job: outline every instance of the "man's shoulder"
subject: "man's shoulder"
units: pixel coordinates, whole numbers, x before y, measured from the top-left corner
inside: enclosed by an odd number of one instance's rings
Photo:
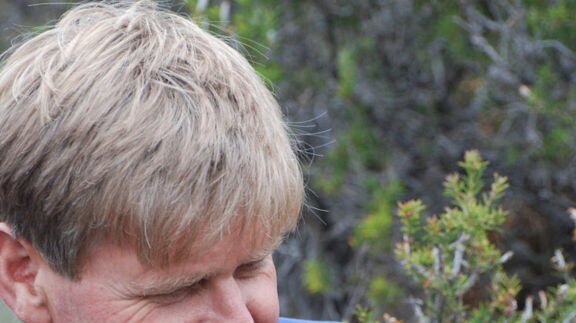
[[[278,321],[278,323],[315,323],[313,322],[320,323],[337,323],[339,322],[331,321],[320,321],[304,320],[289,318],[280,318]]]

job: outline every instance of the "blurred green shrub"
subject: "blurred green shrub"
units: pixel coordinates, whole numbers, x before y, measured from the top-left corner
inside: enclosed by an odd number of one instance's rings
[[[369,248],[376,252],[378,252],[388,248],[389,244],[389,237],[393,219],[393,210],[395,202],[398,197],[403,190],[402,183],[397,180],[393,180],[385,186],[381,186],[375,179],[369,179],[366,184],[371,199],[367,205],[367,214],[354,229],[351,241],[352,246],[358,247],[363,244],[368,244]]]
[[[491,233],[498,232],[506,217],[506,212],[496,204],[508,186],[506,178],[495,174],[491,186],[486,190],[484,183],[484,173],[488,163],[482,160],[477,151],[468,151],[460,165],[464,170],[464,175],[455,174],[448,176],[445,182],[445,194],[453,202],[441,215],[424,218],[425,207],[421,201],[413,200],[399,204],[398,213],[402,223],[403,240],[396,247],[397,256],[408,273],[422,287],[424,298],[413,300],[415,319],[420,322],[576,322],[576,281],[569,274],[574,265],[568,264],[559,250],[555,253],[553,260],[556,269],[564,275],[565,284],[547,291],[541,291],[537,300],[527,297],[523,311],[518,311],[516,297],[521,287],[518,279],[505,273],[502,266],[512,255],[508,252],[503,254],[490,240]],[[467,294],[485,289],[488,294],[473,306],[465,303]],[[363,323],[373,322],[365,309],[359,309],[357,315]],[[398,322],[395,318],[385,314],[384,322]],[[536,309],[535,302],[540,305]]]
[[[331,284],[328,267],[322,260],[315,258],[304,260],[303,267],[303,286],[306,291],[311,294],[319,294],[324,293],[330,288]]]

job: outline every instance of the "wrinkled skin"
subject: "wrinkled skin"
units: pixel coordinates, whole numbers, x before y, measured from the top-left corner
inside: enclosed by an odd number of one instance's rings
[[[254,232],[245,232],[242,236],[232,234],[215,244],[183,262],[168,269],[144,267],[137,259],[135,252],[110,245],[102,245],[92,249],[81,273],[80,280],[74,281],[57,274],[45,264],[40,266],[34,285],[44,295],[51,323],[80,322],[240,322],[277,323],[279,311],[276,283],[276,274],[271,254],[277,243],[259,242],[254,237]]]

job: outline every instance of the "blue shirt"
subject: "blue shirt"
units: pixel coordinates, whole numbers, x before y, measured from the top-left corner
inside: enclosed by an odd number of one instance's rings
[[[320,323],[338,323],[340,322],[328,321],[318,321],[304,320],[289,318],[283,318],[281,317],[278,322],[279,323],[315,323],[313,322]]]

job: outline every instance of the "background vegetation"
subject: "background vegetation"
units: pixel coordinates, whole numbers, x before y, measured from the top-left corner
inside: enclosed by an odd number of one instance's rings
[[[223,36],[248,56],[262,75],[269,80],[295,133],[310,190],[304,217],[298,232],[280,248],[277,258],[283,314],[305,318],[353,320],[357,304],[373,306],[376,318],[385,312],[406,320],[415,318],[411,298],[423,296],[422,288],[412,282],[394,252],[394,246],[403,239],[396,203],[419,197],[428,207],[423,216],[442,213],[449,201],[442,191],[445,176],[456,171],[458,163],[468,149],[477,149],[490,163],[487,169],[507,176],[509,187],[501,201],[508,214],[500,229],[486,238],[501,250],[514,252],[502,269],[518,278],[518,310],[524,310],[526,297],[565,281],[567,277],[554,274],[550,260],[556,249],[563,249],[567,262],[576,260],[576,248],[573,237],[574,224],[566,210],[576,205],[576,53],[576,1],[491,0],[357,0],[176,0],[165,3],[174,9],[194,16],[201,25]],[[23,0],[0,0],[0,46],[6,48],[19,32],[46,24],[66,9],[68,5],[36,5],[41,1]],[[467,305],[476,305],[486,291],[480,289],[463,300]]]

